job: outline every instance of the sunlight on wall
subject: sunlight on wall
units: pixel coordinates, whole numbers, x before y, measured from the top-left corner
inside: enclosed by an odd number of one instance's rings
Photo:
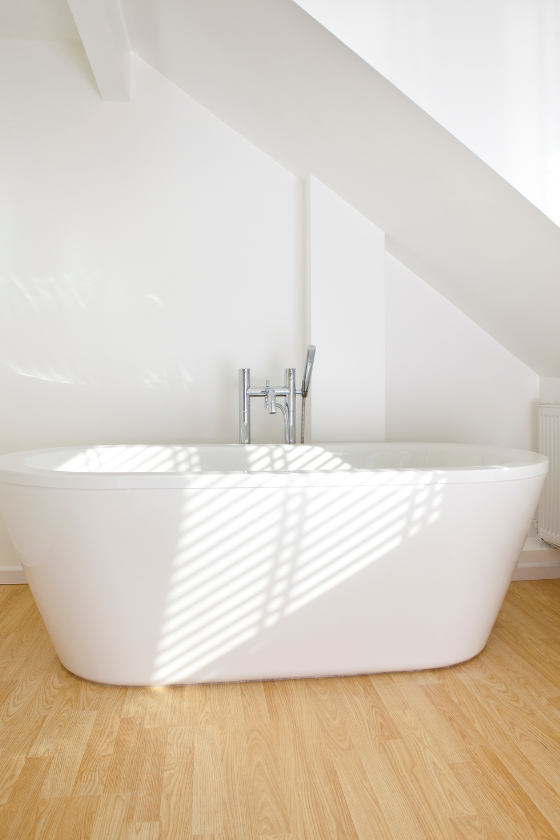
[[[0,318],[4,336],[3,359],[6,369],[17,375],[60,384],[102,387],[126,377],[132,385],[142,388],[168,390],[172,387],[187,391],[194,380],[193,373],[184,360],[170,357],[167,345],[169,334],[162,322],[167,308],[161,298],[128,285],[116,293],[109,278],[89,277],[76,278],[62,274],[58,276],[11,277],[0,282],[0,310],[11,317]]]
[[[33,368],[23,369],[9,362],[5,362],[6,367],[15,374],[26,377],[59,384],[82,385],[86,384],[83,380],[70,373],[66,374],[61,371],[54,370],[47,364],[41,369]]]

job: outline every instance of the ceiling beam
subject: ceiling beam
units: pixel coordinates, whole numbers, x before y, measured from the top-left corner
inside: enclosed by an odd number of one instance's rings
[[[106,101],[121,102],[130,101],[131,54],[120,7],[119,0],[68,0],[69,5],[94,75],[102,99]]]

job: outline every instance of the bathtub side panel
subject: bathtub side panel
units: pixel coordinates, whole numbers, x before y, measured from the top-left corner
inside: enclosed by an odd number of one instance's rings
[[[472,657],[484,646],[508,587],[544,481],[541,477],[502,482],[338,488],[251,488],[171,490],[69,490],[1,485],[0,501],[35,598],[62,663],[74,673],[97,682],[136,685],[212,682],[423,669],[453,664]]]

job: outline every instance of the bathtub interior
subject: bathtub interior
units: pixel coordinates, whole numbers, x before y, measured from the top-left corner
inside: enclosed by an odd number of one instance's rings
[[[420,470],[425,469],[438,470],[501,469],[538,463],[542,456],[532,453],[503,449],[445,444],[335,444],[308,445],[306,446],[266,445],[127,445],[95,446],[26,453],[22,464],[33,469],[72,473],[147,473],[192,474],[212,472],[334,472],[349,470]]]

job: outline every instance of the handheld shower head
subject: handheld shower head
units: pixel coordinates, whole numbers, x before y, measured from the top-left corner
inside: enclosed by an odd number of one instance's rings
[[[316,350],[316,345],[309,345],[307,349],[307,355],[305,364],[301,390],[302,400],[301,433],[301,444],[304,445],[305,427],[305,404],[307,395],[309,390],[314,361]]]
[[[314,361],[316,350],[316,346],[310,344],[307,349],[307,354],[302,382],[301,393],[304,400],[307,396],[310,384]]]

